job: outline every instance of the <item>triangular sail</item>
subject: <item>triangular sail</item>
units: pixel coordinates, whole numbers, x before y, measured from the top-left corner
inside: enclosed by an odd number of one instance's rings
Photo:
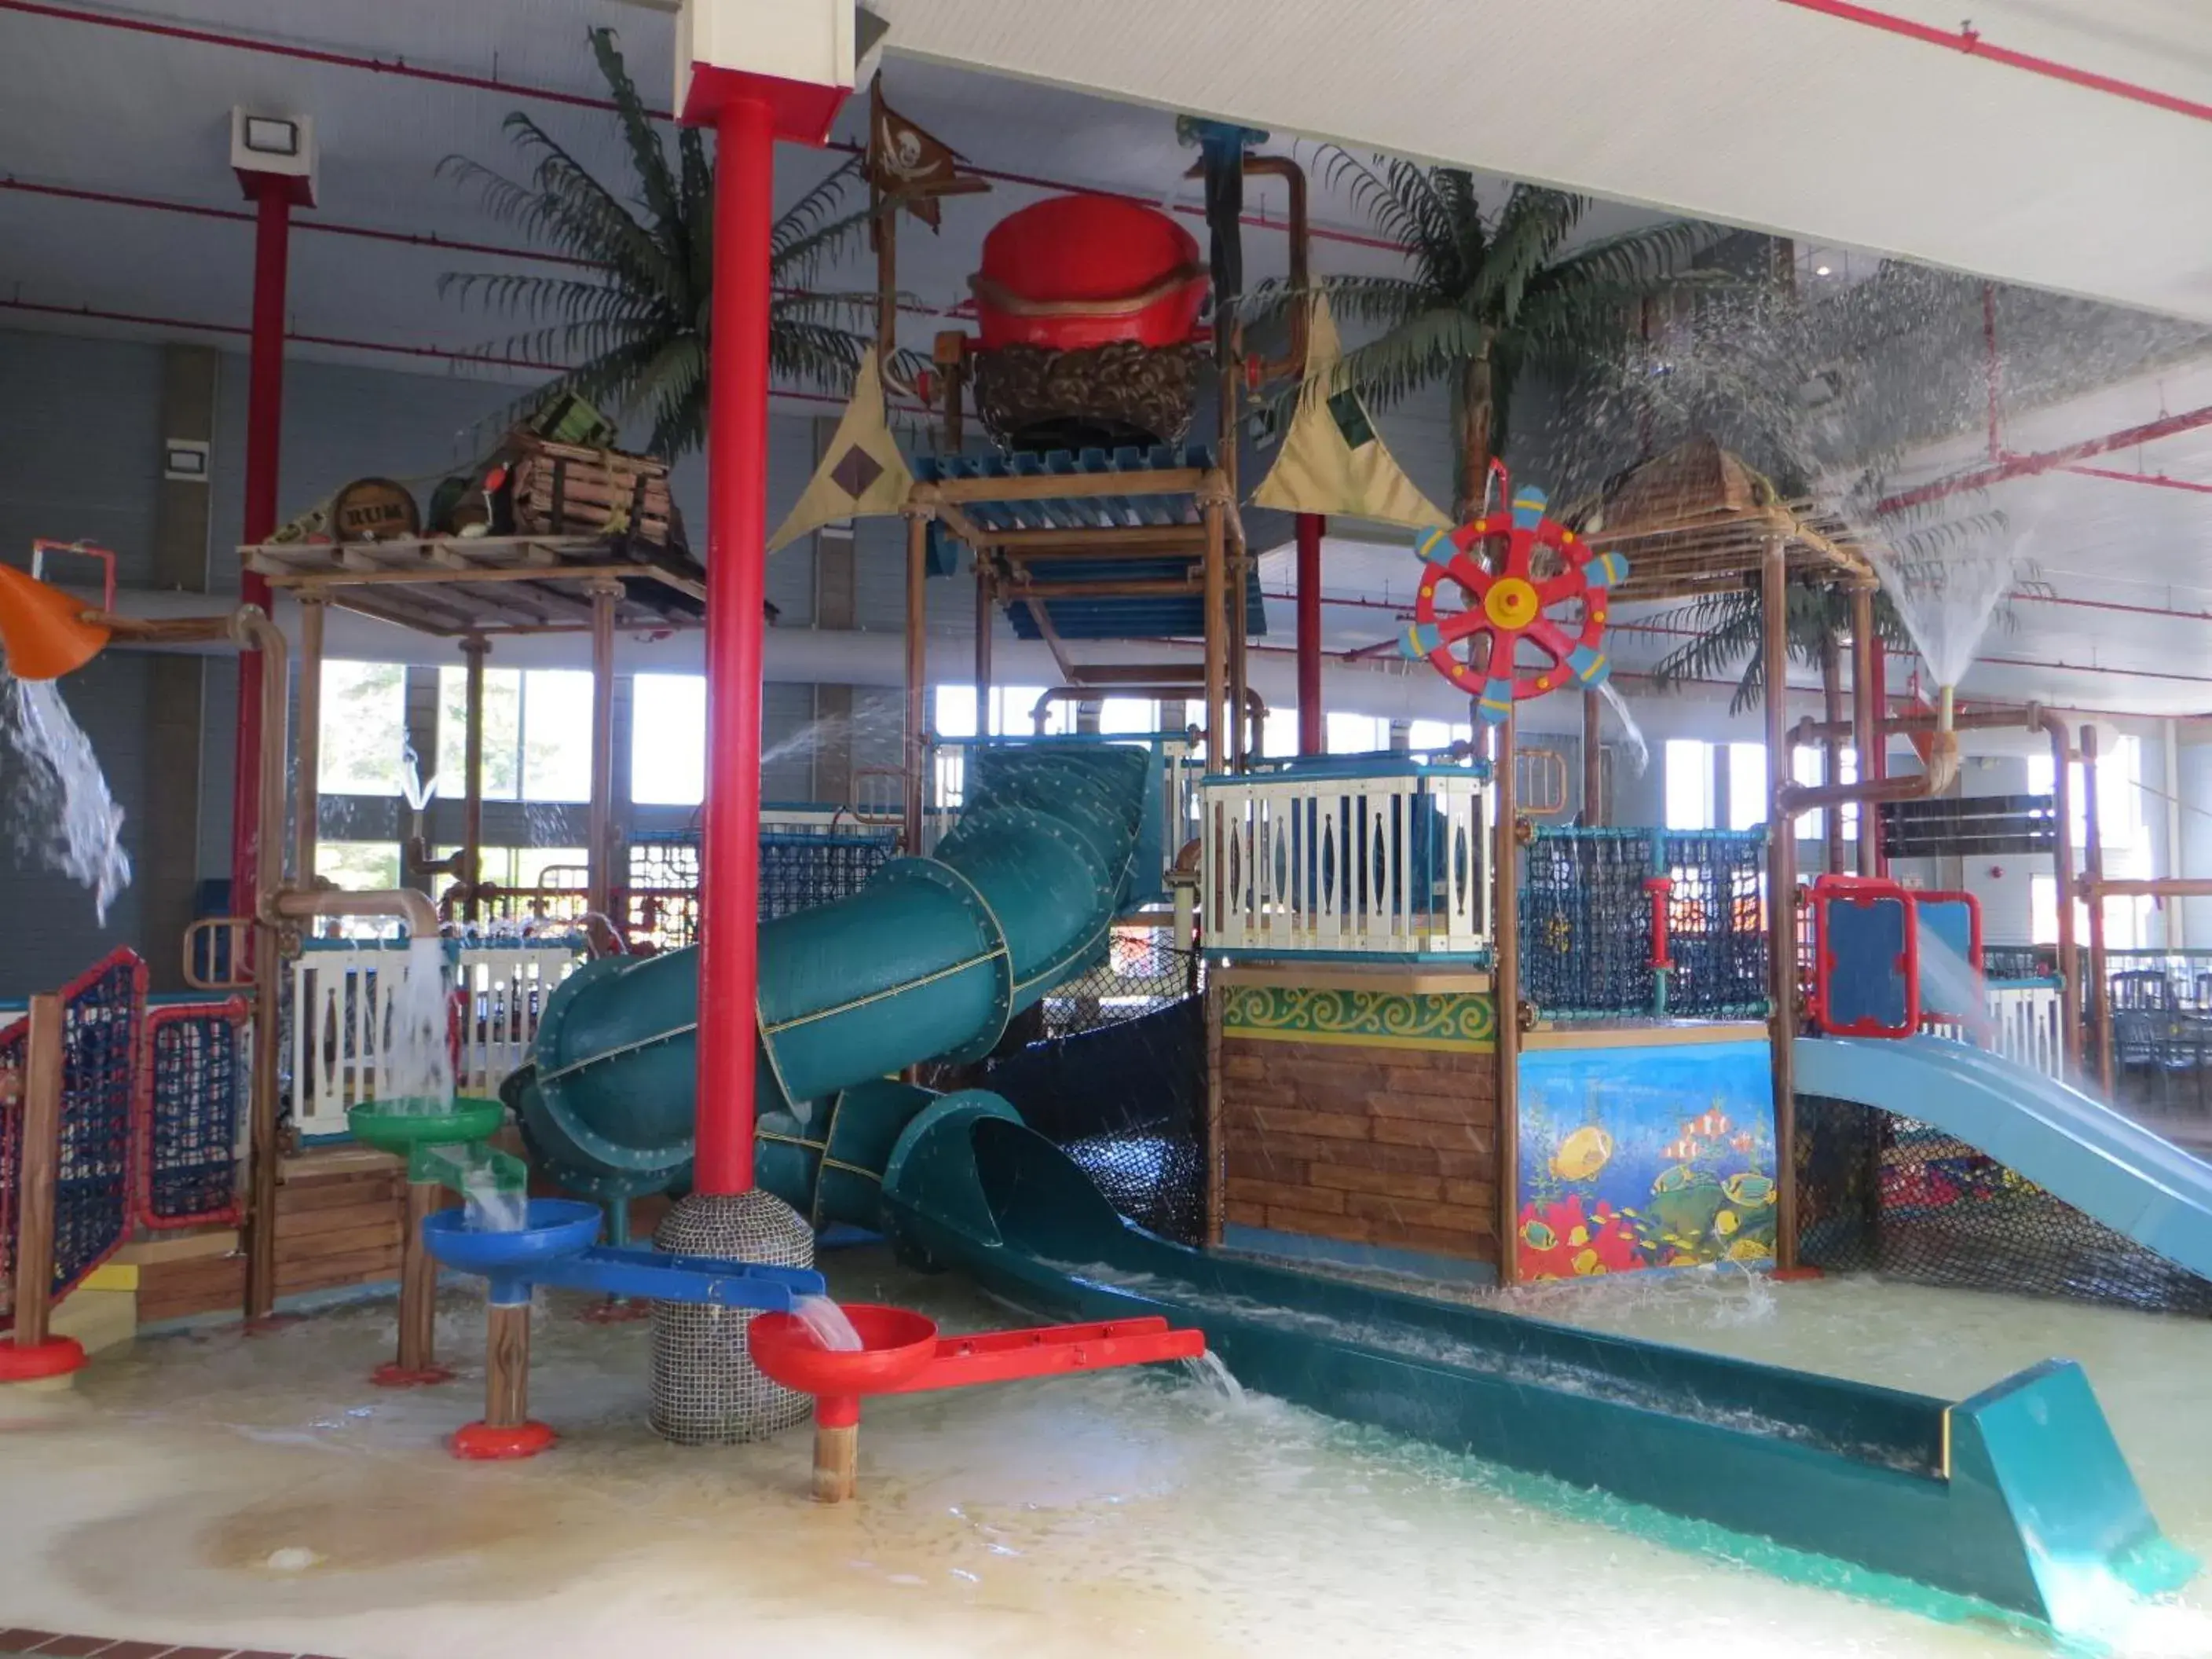
[[[856,372],[854,390],[834,435],[808,485],[768,544],[769,553],[824,526],[852,518],[896,514],[902,509],[914,481],[888,425],[875,349],[866,351]]]

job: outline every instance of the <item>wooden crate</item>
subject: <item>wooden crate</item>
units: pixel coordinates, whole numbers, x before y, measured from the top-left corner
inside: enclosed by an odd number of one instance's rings
[[[656,546],[669,544],[672,517],[667,464],[658,459],[526,437],[511,475],[512,507],[516,530],[522,534],[580,535],[625,535]]]

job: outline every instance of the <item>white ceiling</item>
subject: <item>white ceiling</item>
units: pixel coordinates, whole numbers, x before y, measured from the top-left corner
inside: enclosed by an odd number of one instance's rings
[[[958,304],[987,227],[1055,185],[1104,188],[1162,201],[1190,160],[1164,111],[1186,107],[1273,128],[1279,143],[1328,135],[1796,234],[1803,267],[1856,281],[1882,248],[1992,276],[2212,319],[2212,126],[1820,16],[1783,1],[1405,0],[1363,8],[1303,0],[869,0],[894,26],[886,79],[895,101],[987,170],[1040,179],[949,204],[943,236],[905,236],[901,285],[939,311]],[[314,115],[323,154],[321,206],[297,222],[289,287],[295,355],[459,374],[488,371],[430,355],[495,349],[513,325],[460,310],[437,290],[441,272],[544,266],[344,231],[511,246],[521,240],[435,172],[446,155],[505,161],[504,116],[525,107],[603,177],[624,167],[609,117],[525,92],[604,93],[583,36],[595,24],[617,27],[649,101],[663,101],[672,30],[666,15],[620,0],[402,0],[308,9],[276,0],[155,0],[113,15],[236,38],[196,41],[16,11],[0,0],[0,167],[6,181],[240,214],[226,160],[226,114],[234,102]],[[2148,612],[2212,612],[2212,495],[2057,475],[1995,490],[2058,600],[2021,602],[1967,684],[1979,693],[2148,712],[2212,711],[2211,622]],[[250,232],[239,221],[0,188],[0,325],[216,340],[179,324],[243,325],[249,307]],[[1984,0],[1973,21],[1990,40],[2212,102],[2212,9],[2203,0]],[[2212,403],[2212,376],[2181,372],[2039,411],[2006,409],[2003,446],[2027,453]],[[1405,592],[1401,553],[1332,542],[1325,568],[1332,595],[1385,604]],[[1323,271],[1389,270],[1346,201],[1316,196]],[[2212,427],[2094,464],[2212,482]],[[507,82],[508,90],[442,84],[252,50],[275,42]],[[1436,411],[1395,420],[1392,440],[1441,494]],[[1330,645],[1349,650],[1395,631],[1389,610],[1330,609]],[[811,185],[836,158],[788,149],[778,173],[787,199]],[[1247,235],[1253,276],[1282,272],[1286,239],[1263,227]],[[1954,29],[1956,3],[1883,0],[1888,12]],[[1631,672],[1672,641],[1623,634],[1615,655]],[[1979,459],[1979,434],[1925,459],[1931,473]],[[1616,200],[1591,216],[1594,234],[1651,217]],[[1279,223],[1279,187],[1255,182],[1251,212]],[[162,319],[141,325],[86,320],[84,308]],[[1273,606],[1276,641],[1291,637],[1290,607]],[[857,265],[825,283],[866,286]]]
[[[1746,226],[1886,252],[1962,270],[2212,320],[2212,124],[1821,15],[1785,0],[1395,0],[1385,6],[1302,0],[875,0],[899,50],[1152,103],[1492,170]],[[2212,19],[2202,0],[1981,0],[1971,21],[1990,43],[2212,105]],[[1961,25],[1957,0],[1888,0],[1875,9],[1948,32]]]

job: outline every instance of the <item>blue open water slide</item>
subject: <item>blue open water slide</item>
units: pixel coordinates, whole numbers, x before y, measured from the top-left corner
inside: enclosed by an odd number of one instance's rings
[[[1800,1037],[1795,1046],[1796,1088],[1799,1093],[1852,1102],[1921,1121],[1980,1151],[2067,1203],[2199,1277],[2212,1279],[2212,1166],[2091,1097],[2056,1080],[1991,1053],[1950,1040],[1923,1036],[1901,1039]]]

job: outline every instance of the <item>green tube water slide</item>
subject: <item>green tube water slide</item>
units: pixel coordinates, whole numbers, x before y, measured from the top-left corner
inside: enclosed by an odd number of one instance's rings
[[[966,810],[933,856],[889,862],[859,895],[763,924],[760,933],[757,1091],[763,1183],[822,1220],[877,1224],[877,1187],[871,1174],[846,1203],[817,1188],[822,1164],[850,1173],[857,1160],[801,1132],[810,1123],[896,1131],[928,1101],[927,1094],[884,1079],[910,1064],[939,1057],[967,1061],[990,1053],[1012,1017],[1103,957],[1113,918],[1130,891],[1157,760],[1146,748],[1124,744],[1072,742],[977,748],[969,758]],[[696,948],[648,957],[606,957],[571,975],[547,1000],[530,1066],[511,1079],[506,1092],[534,1158],[569,1190],[610,1200],[683,1184],[692,1157],[697,1006]],[[876,1102],[866,1112],[845,1112],[845,1091]],[[889,1145],[858,1168],[880,1172]]]

